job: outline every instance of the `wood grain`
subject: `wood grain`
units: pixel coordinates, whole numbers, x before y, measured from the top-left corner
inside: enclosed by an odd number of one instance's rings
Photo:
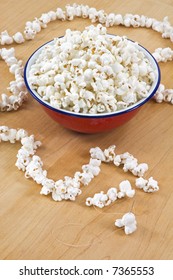
[[[50,119],[33,99],[29,97],[28,101],[18,112],[0,113],[0,125],[6,125],[16,128],[22,127],[42,141],[43,145],[38,151],[44,163],[44,168],[48,170],[49,177],[57,180],[66,175],[72,176],[85,163],[89,161],[89,151],[91,147],[99,146],[103,149],[116,143],[118,153],[127,151],[133,154],[141,162],[147,162],[149,166],[147,177],[152,176],[159,181],[160,191],[154,194],[146,194],[137,189],[135,199],[124,199],[102,210],[85,207],[85,198],[102,190],[106,191],[110,186],[118,186],[121,180],[129,179],[134,186],[135,177],[130,174],[123,173],[122,169],[103,164],[101,174],[87,187],[82,188],[83,194],[73,202],[55,202],[49,197],[40,196],[40,186],[35,184],[32,180],[25,179],[24,174],[15,167],[16,154],[21,145],[17,144],[0,143],[0,259],[123,259],[173,259],[173,221],[172,217],[173,205],[173,119],[172,106],[168,104],[157,104],[153,101],[148,102],[130,122],[109,133],[93,135],[84,135],[67,130]],[[64,6],[74,1],[60,1],[8,0],[0,2],[1,17],[0,24],[0,31],[7,29],[11,34],[23,30],[26,21],[40,16],[44,12]],[[153,0],[139,1],[135,0],[97,1],[95,5],[91,0],[82,2],[100,9],[105,9],[106,12],[143,14],[160,20],[168,15],[173,25],[173,2],[169,0]],[[66,28],[81,29],[90,24],[90,20],[76,19],[71,22],[52,22],[47,29],[38,34],[34,41],[15,46],[17,56],[26,62],[31,53],[46,41],[63,34]],[[172,47],[172,43],[168,40],[163,40],[159,34],[151,30],[119,27],[109,28],[109,32],[122,35],[126,35],[142,44],[151,51],[158,47]],[[130,210],[134,211],[137,217],[138,229],[132,236],[125,236],[123,230],[117,230],[114,225],[114,220]],[[173,87],[172,79],[173,77],[172,62],[161,64],[162,81],[168,88]],[[4,63],[0,60],[0,70],[1,76],[0,91],[4,91],[12,77]]]

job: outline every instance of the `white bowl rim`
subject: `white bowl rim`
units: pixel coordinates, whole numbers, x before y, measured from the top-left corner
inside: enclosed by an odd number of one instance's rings
[[[54,41],[56,38],[45,43],[35,50],[31,55],[27,61],[24,68],[24,80],[27,88],[30,94],[41,104],[47,108],[53,111],[63,114],[75,117],[88,118],[103,118],[112,117],[126,113],[130,112],[138,108],[144,104],[150,99],[151,99],[157,90],[160,84],[161,76],[161,74],[159,66],[156,60],[152,54],[144,47],[138,43],[136,44],[136,42],[128,38],[127,39],[134,43],[139,49],[143,51],[146,56],[154,66],[157,73],[156,79],[154,83],[152,85],[147,96],[134,104],[124,109],[123,109],[116,111],[105,113],[94,114],[84,113],[78,113],[59,108],[60,109],[58,109],[54,107],[48,102],[43,100],[41,96],[33,89],[30,86],[27,79],[28,73],[30,69],[30,67],[38,56],[42,50],[46,45],[52,45]],[[112,34],[106,34],[109,36],[116,36],[118,35]],[[64,36],[61,36],[57,38],[60,38]]]

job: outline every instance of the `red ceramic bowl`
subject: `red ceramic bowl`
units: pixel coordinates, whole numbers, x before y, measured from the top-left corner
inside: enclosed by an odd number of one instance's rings
[[[54,43],[51,41],[42,46],[33,53],[28,60],[25,66],[24,75],[25,82],[28,89],[30,93],[42,106],[42,107],[50,117],[60,124],[69,129],[83,133],[94,133],[108,131],[113,129],[125,123],[135,116],[141,107],[150,100],[157,90],[159,86],[160,82],[160,70],[158,65],[156,61],[149,51],[140,45],[137,46],[140,50],[144,52],[145,56],[150,60],[152,66],[156,73],[156,78],[149,92],[147,97],[139,101],[133,105],[125,109],[114,112],[109,113],[95,114],[86,114],[70,112],[63,109],[57,109],[51,106],[48,102],[44,101],[41,97],[36,91],[32,89],[28,81],[28,75],[32,64],[33,64],[40,53],[45,46],[45,45]]]

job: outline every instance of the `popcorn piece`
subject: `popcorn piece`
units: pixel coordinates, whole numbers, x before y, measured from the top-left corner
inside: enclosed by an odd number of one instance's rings
[[[27,21],[25,25],[25,30],[30,29],[34,31],[36,33],[40,32],[41,30],[41,21],[37,18],[35,18],[35,20],[31,22],[32,21]]]
[[[169,102],[169,103],[173,104],[173,89],[166,89],[163,93],[163,99],[165,102]]]
[[[132,198],[135,194],[135,190],[133,190],[129,181],[127,180],[123,181],[119,184],[120,193],[121,192],[128,197]]]
[[[98,13],[96,9],[94,8],[89,8],[88,13],[89,19],[90,19],[92,23],[96,22],[98,17],[97,18]]]
[[[48,14],[50,21],[55,21],[57,18],[56,12],[54,11],[49,11]]]
[[[87,18],[89,14],[89,6],[87,5],[81,5],[82,17],[83,18]]]
[[[46,175],[45,178],[43,178],[41,182],[42,186],[42,188],[40,192],[40,194],[47,195],[52,192],[54,191],[55,186],[55,182],[53,180],[46,178]]]
[[[147,186],[144,187],[144,191],[147,192],[155,192],[159,190],[158,182],[157,181],[152,178],[154,177],[150,177],[148,180]]]
[[[105,24],[107,19],[107,14],[103,11],[105,10],[101,10],[97,11],[97,18],[99,23],[104,24]]]
[[[109,149],[105,149],[104,152],[105,160],[103,161],[108,162],[112,162],[114,160],[115,156],[115,150],[116,146],[114,145],[111,146],[107,148]]]
[[[7,31],[6,30],[2,32],[1,31],[0,38],[0,44],[3,45],[9,45],[13,43],[13,38],[10,36],[9,35]]]
[[[141,177],[137,178],[135,184],[137,185],[135,186],[141,189],[145,189],[143,188],[147,185],[148,181]]]
[[[17,130],[15,129],[10,129],[6,126],[0,126],[0,142],[3,141],[9,141],[10,143],[14,143],[16,142],[16,138]]]
[[[117,155],[115,156],[113,161],[114,165],[119,166],[121,163],[121,155]]]
[[[103,208],[105,206],[107,199],[108,201],[108,196],[102,192],[98,193],[96,193],[93,198],[90,197],[86,199],[86,205],[89,206],[94,205],[100,208]]]
[[[2,48],[1,51],[1,56],[3,60],[6,60],[8,58],[16,56],[15,55],[15,49],[14,48],[6,49],[7,48]]]
[[[24,31],[24,35],[26,40],[33,40],[35,38],[36,32],[36,31],[31,28],[26,28]]]
[[[59,19],[63,21],[66,19],[64,11],[60,8],[57,8],[56,12],[56,16],[58,20]]]
[[[73,6],[69,5],[67,5],[66,8],[66,16],[67,20],[73,20],[75,15],[75,8]]]
[[[103,161],[107,160],[106,159],[104,152],[98,147],[94,148],[91,148],[90,151],[91,158],[96,159]]]
[[[136,176],[143,176],[148,169],[148,164],[144,163],[140,163],[142,164],[137,164],[139,165],[135,167],[132,171],[132,173]]]
[[[41,157],[39,157],[35,155],[34,155],[29,163],[26,167],[25,177],[28,178],[32,178],[37,184],[41,184],[44,179],[45,181],[45,179],[47,175],[47,171],[45,170],[43,171],[42,169],[43,163],[40,158]]]
[[[115,21],[115,16],[117,16],[113,13],[111,13],[107,15],[106,20],[106,27],[109,27],[114,25]]]
[[[47,13],[43,13],[39,19],[40,23],[41,23],[41,27],[44,28],[46,28],[48,23],[51,21],[50,15]]]
[[[122,218],[121,219],[117,219],[115,222],[115,226],[120,227],[124,227],[125,234],[128,234],[126,235],[133,233],[137,228],[137,224],[135,216],[132,212],[130,212],[125,214],[124,214]]]
[[[107,204],[108,205],[113,202],[117,199],[117,188],[112,188],[114,187],[110,188],[107,192],[108,199]]]
[[[13,35],[13,39],[16,43],[20,44],[24,42],[25,40],[21,32],[18,32]]]
[[[163,95],[164,89],[165,91],[165,86],[162,84],[160,84],[158,89],[154,96],[154,100],[155,98],[156,102],[160,103],[163,102],[164,96]]]

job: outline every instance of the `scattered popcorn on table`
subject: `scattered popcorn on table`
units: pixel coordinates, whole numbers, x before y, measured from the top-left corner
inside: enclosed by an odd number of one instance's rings
[[[125,234],[127,234],[127,235],[132,233],[136,231],[137,227],[137,224],[135,216],[132,212],[131,212],[124,214],[122,218],[121,219],[117,219],[115,222],[115,226],[120,227],[124,227]]]
[[[114,112],[126,108],[147,96],[149,90],[155,78],[155,73],[149,61],[145,56],[142,51],[137,48],[137,43],[133,43],[124,37],[116,36],[111,37],[106,33],[107,29],[100,24],[95,27],[92,25],[85,28],[84,32],[67,30],[64,37],[59,38],[55,38],[51,45],[46,45],[39,55],[35,62],[31,67],[29,74],[28,81],[31,88],[37,91],[41,97],[55,108],[59,108],[78,113],[96,114]],[[67,6],[69,20],[72,17],[71,13],[73,10],[71,6]]]

